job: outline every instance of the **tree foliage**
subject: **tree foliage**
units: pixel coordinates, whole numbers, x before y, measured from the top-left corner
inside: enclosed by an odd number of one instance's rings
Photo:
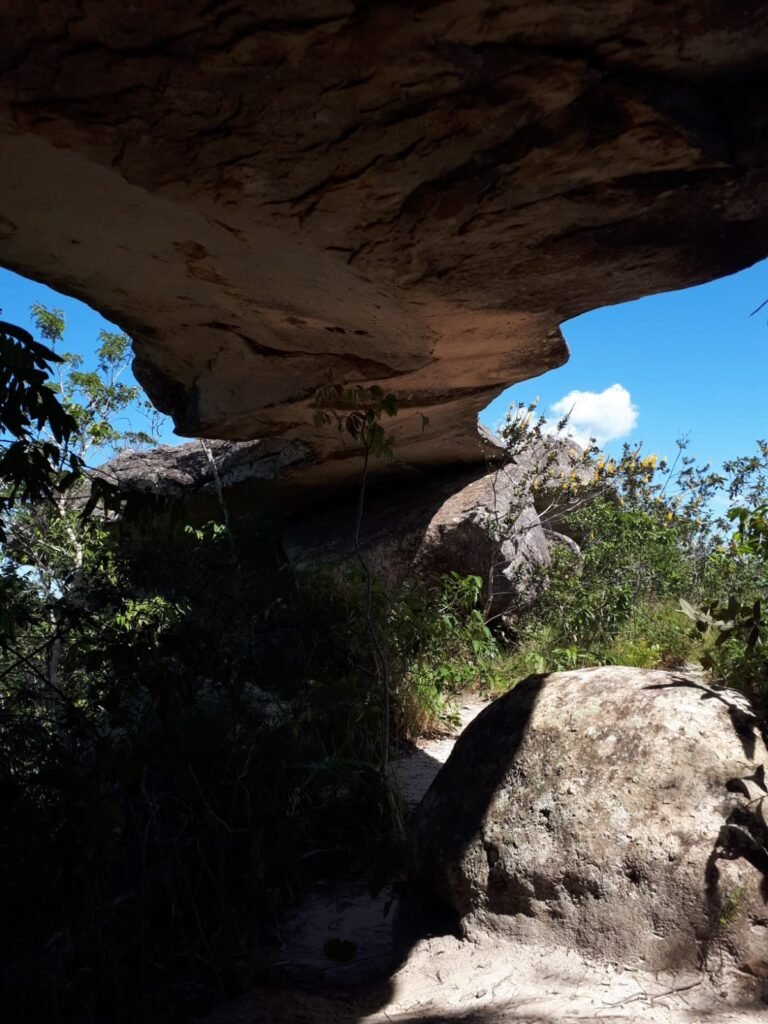
[[[82,469],[76,454],[68,452],[68,443],[79,426],[72,412],[65,407],[50,384],[52,366],[62,362],[62,358],[50,348],[34,340],[28,331],[0,320],[0,532],[8,511],[17,501],[38,501],[51,498],[73,484]]]
[[[514,638],[512,660],[524,670],[573,668],[604,663],[681,666],[701,658],[708,670],[762,702],[766,695],[764,662],[760,660],[763,624],[759,594],[766,586],[765,502],[767,481],[765,442],[758,442],[758,453],[728,462],[720,474],[688,456],[686,440],[679,441],[676,458],[670,462],[626,444],[617,457],[608,457],[593,443],[583,450],[566,442],[567,416],[554,430],[531,407],[513,407],[503,432],[510,458],[528,469],[520,478],[521,502],[538,493],[541,520],[556,531],[564,531],[579,546],[557,545],[536,605],[507,625]],[[717,514],[717,496],[752,500],[753,506],[736,505],[725,515]],[[562,452],[570,450],[570,470],[563,468]]]

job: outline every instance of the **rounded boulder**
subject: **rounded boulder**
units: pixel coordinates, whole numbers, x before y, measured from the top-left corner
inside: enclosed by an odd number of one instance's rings
[[[613,960],[660,970],[728,964],[739,966],[768,961],[768,756],[765,726],[742,696],[675,673],[627,668],[602,668],[531,677],[492,704],[467,728],[417,810],[413,837],[414,871],[417,884],[451,904],[460,915],[465,935],[498,932],[509,938],[559,944]]]

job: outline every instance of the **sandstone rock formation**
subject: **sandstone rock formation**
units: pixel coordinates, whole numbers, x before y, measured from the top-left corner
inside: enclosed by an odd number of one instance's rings
[[[467,728],[416,813],[415,860],[417,878],[458,910],[466,933],[502,933],[507,937],[581,949],[601,957],[654,970],[742,963],[765,956],[768,935],[768,842],[765,735],[744,698],[670,673],[610,667],[531,678],[491,705]]]
[[[162,445],[146,450],[124,450],[99,470],[100,475],[118,487],[123,493],[142,492],[157,494],[172,498],[184,497],[193,500],[195,496],[214,493],[218,484],[227,491],[244,483],[254,496],[259,483],[277,481],[294,469],[312,460],[312,450],[298,442],[266,439],[242,443],[222,441],[196,442],[180,446]]]
[[[412,564],[417,571],[431,575],[456,571],[464,575],[474,574],[482,576],[485,582],[486,614],[495,617],[530,604],[543,581],[540,571],[550,564],[552,547],[564,543],[579,553],[578,543],[560,531],[565,528],[562,515],[579,505],[579,498],[568,499],[561,490],[564,480],[574,477],[587,486],[593,474],[584,462],[582,449],[571,441],[552,438],[522,448],[517,459],[471,482],[447,499],[431,519],[421,539]]]
[[[428,576],[456,571],[462,575],[479,575],[484,579],[485,615],[496,616],[529,604],[535,595],[540,578],[537,572],[550,564],[550,541],[537,512],[528,482],[521,478],[517,467],[509,466],[494,471],[469,484],[448,499],[434,515],[421,538],[413,563],[416,571]]]
[[[496,616],[531,602],[537,571],[549,565],[551,546],[564,542],[578,550],[577,544],[559,532],[562,503],[554,497],[563,478],[576,471],[584,482],[590,473],[581,463],[581,450],[571,442],[551,440],[542,451],[527,450],[518,462],[494,468],[481,467],[422,474],[387,487],[372,487],[361,524],[361,548],[374,573],[395,585],[408,576],[429,580],[450,572],[484,577],[487,615]],[[284,532],[285,549],[294,567],[301,569],[341,564],[356,558],[354,540],[358,493],[355,488],[344,492],[326,508],[302,514],[293,490],[295,478],[314,457],[310,449],[298,442],[271,439],[241,443],[221,441],[197,442],[179,446],[163,445],[147,451],[124,451],[98,471],[125,494],[141,492],[182,500],[196,517],[217,516],[218,487],[233,515],[276,510],[294,513]],[[552,484],[535,491],[530,487],[534,479]],[[485,442],[496,445],[500,442],[485,431]]]
[[[395,586],[407,578],[430,582],[449,572],[483,577],[485,612],[492,617],[529,604],[535,593],[536,571],[550,564],[550,547],[561,535],[546,531],[535,509],[530,490],[517,490],[515,473],[509,470],[483,471],[480,475],[467,472],[423,478],[384,492],[373,491],[361,528],[361,548],[368,565],[376,575]],[[287,528],[285,539],[286,551],[293,565],[300,569],[342,564],[354,560],[355,505],[352,501],[308,517]]]
[[[115,0],[5,0],[0,18],[0,263],[86,300],[134,336],[137,373],[158,407],[173,414],[180,433],[231,439],[278,436],[302,440],[322,457],[306,467],[307,482],[348,478],[358,467],[335,435],[313,426],[315,389],[328,379],[380,385],[397,393],[401,411],[394,426],[404,461],[419,465],[476,461],[475,414],[504,386],[561,364],[567,355],[558,324],[583,310],[731,273],[768,253],[768,112],[763,99],[768,54],[768,9],[758,1],[661,4],[647,0],[543,0],[514,4],[469,0],[404,4],[394,0],[234,0],[119,3]],[[419,411],[431,420],[422,433]]]
[[[540,572],[550,564],[552,547],[565,542],[578,554],[578,544],[558,531],[560,506],[551,500],[548,491],[533,492],[530,465],[512,464],[493,469],[432,474],[387,489],[371,490],[360,528],[360,547],[367,563],[375,574],[394,586],[408,578],[430,582],[447,573],[482,576],[484,614],[494,618],[531,605],[544,581]],[[347,501],[289,524],[285,534],[286,551],[294,567],[301,569],[352,562],[356,557],[354,539],[357,504],[350,496]],[[554,475],[569,471],[574,463],[565,456],[548,470]]]

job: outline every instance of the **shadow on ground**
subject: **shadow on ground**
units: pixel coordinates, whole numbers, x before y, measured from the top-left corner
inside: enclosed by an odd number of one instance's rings
[[[512,947],[482,946],[482,955],[472,955],[473,944],[442,937],[457,935],[457,917],[430,894],[430,881],[422,869],[418,885],[406,878],[392,891],[373,899],[361,888],[350,902],[350,892],[320,894],[318,904],[298,910],[283,936],[285,954],[291,965],[280,985],[258,989],[206,1019],[210,1024],[432,1024],[558,1024],[569,1019],[584,1021],[641,1021],[684,1024],[706,1021],[752,1024],[766,1011],[755,985],[749,999],[709,1011],[707,1000],[686,1006],[684,994],[667,1016],[662,998],[679,990],[656,988],[649,992],[637,991],[638,976],[615,971],[608,981],[584,963],[564,967],[553,950],[544,949],[541,960],[519,963]],[[487,707],[464,731],[482,728],[486,741],[468,765],[466,751],[442,764],[417,747],[400,759],[419,782],[407,793],[410,803],[421,797],[440,770],[444,791],[456,793],[456,827],[451,841],[459,847],[477,832],[484,812],[505,777],[525,735],[545,677],[535,675],[517,686],[514,704],[502,698]],[[356,943],[358,956],[347,965],[329,963],[322,950],[329,937]],[[747,753],[756,737],[754,720],[747,721],[737,703],[729,704],[733,724]],[[718,691],[681,677],[666,684],[702,689],[702,699],[729,699]],[[413,976],[421,971],[427,983],[414,999]],[[441,953],[458,947],[468,949],[463,961]],[[473,800],[465,804],[461,797],[469,774]],[[408,966],[397,976],[418,943],[431,936],[436,941],[420,945]],[[562,1012],[550,1012],[552,991],[562,1004]],[[445,1008],[435,1006],[442,990],[448,995]],[[383,915],[384,904],[394,895],[390,914]],[[412,829],[418,844],[418,809]],[[696,975],[690,989],[704,984]],[[532,1009],[542,995],[541,1013]],[[488,975],[502,981],[489,985]],[[619,987],[610,988],[621,974]]]
[[[208,1024],[264,1024],[313,1021],[349,1024],[366,1019],[415,1021],[472,1020],[466,1011],[457,1016],[391,1016],[382,1010],[393,998],[395,987],[393,976],[408,958],[414,945],[425,938],[458,934],[457,914],[433,895],[422,879],[417,886],[409,877],[407,856],[401,880],[373,898],[361,883],[347,883],[316,890],[295,911],[287,915],[280,932],[280,960],[274,972],[277,985],[253,990],[238,1003],[229,1005],[207,1019]],[[523,737],[544,677],[536,675],[518,686],[514,715],[502,698],[487,707],[464,731],[471,731],[479,719],[490,715],[497,720],[491,745],[473,777],[473,793],[482,792],[484,800],[474,800],[474,807],[485,807],[505,775]],[[419,803],[439,771],[452,772],[450,756],[445,764],[415,746],[400,756],[395,771],[406,808],[416,817]],[[356,954],[348,964],[335,963],[323,953],[329,938],[355,944]],[[477,814],[462,817],[458,840],[471,837],[480,824]],[[475,1019],[490,1022],[497,1018],[487,1015]]]

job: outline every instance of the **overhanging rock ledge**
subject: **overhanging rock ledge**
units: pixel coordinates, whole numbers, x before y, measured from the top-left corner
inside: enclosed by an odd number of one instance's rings
[[[51,0],[41,6],[10,0],[0,15],[0,263],[86,300],[134,336],[137,374],[158,407],[173,414],[179,433],[235,440],[280,436],[307,443],[317,455],[305,469],[308,482],[349,478],[359,465],[333,432],[318,430],[312,418],[315,390],[328,379],[392,389],[401,404],[395,428],[400,462],[424,466],[478,460],[475,415],[501,388],[559,365],[568,357],[558,324],[583,310],[709,279],[750,264],[768,253],[768,9],[760,2],[657,3],[617,0],[504,4],[467,0],[408,4],[329,1],[119,3],[115,0]]]

